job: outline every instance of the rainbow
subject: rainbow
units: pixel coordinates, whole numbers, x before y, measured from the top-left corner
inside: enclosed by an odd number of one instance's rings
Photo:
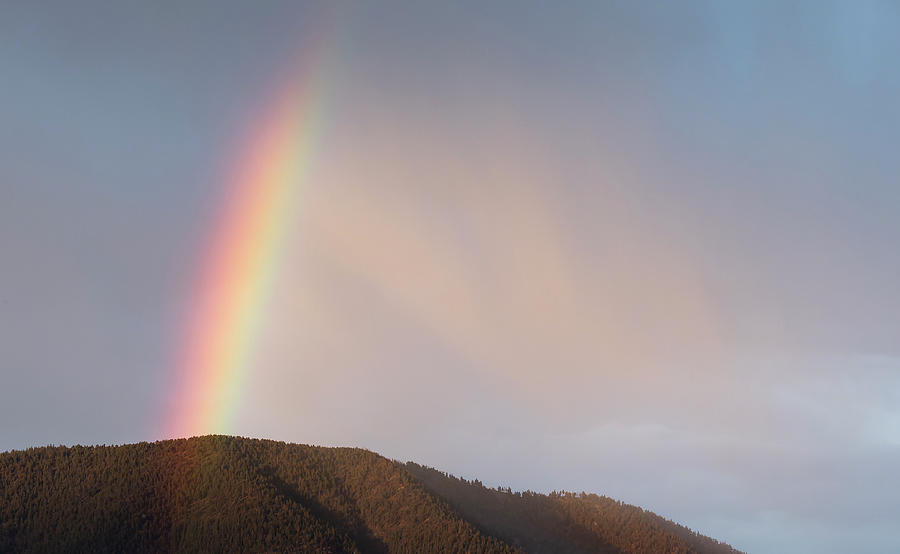
[[[193,292],[174,362],[174,393],[170,398],[163,433],[167,438],[229,432],[232,428],[240,390],[251,364],[253,349],[279,263],[280,254],[298,196],[308,175],[322,114],[325,58],[321,41],[315,41],[314,46],[304,48],[302,57],[279,82],[279,86],[251,127],[249,137],[239,149],[236,164],[228,164],[225,190],[194,279]]]

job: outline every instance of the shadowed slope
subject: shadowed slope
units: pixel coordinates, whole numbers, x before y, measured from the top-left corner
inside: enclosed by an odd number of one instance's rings
[[[427,467],[408,462],[406,468],[424,483],[429,491],[447,500],[453,508],[479,528],[531,553],[639,553],[652,552],[714,554],[733,554],[739,552],[731,547],[635,506],[594,494],[554,493],[549,495],[487,488],[477,481],[469,482]]]

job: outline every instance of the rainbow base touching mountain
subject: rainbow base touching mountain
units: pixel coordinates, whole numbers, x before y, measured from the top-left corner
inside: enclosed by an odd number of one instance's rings
[[[470,482],[412,463],[403,464],[362,449],[317,447],[224,436],[202,437],[110,447],[47,447],[0,453],[0,552],[149,552],[172,551],[243,552],[429,552],[694,553],[727,554],[737,550],[639,508],[597,495],[565,493],[542,494],[485,488],[479,481]]]

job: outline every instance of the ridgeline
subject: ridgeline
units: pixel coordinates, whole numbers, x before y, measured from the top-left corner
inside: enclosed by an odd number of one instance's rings
[[[413,463],[403,464],[362,449],[318,447],[225,436],[202,437],[119,446],[42,447],[0,454],[0,552],[250,552],[407,553],[450,552],[487,553],[589,553],[730,554],[738,551],[642,509],[594,494],[513,492],[506,489],[492,489]]]

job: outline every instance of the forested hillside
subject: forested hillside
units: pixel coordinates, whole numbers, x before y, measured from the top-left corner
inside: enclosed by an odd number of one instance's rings
[[[457,512],[480,528],[516,547],[532,553],[644,553],[649,552],[719,554],[731,554],[739,552],[728,545],[696,533],[691,530],[638,507],[595,494],[560,492],[547,495],[530,492],[514,492],[508,489],[484,487],[479,481],[469,482],[427,467],[410,462],[405,465],[409,471],[423,482],[428,490],[446,500]]]
[[[316,447],[223,436],[205,437],[110,447],[45,447],[0,454],[0,552],[523,552],[729,552],[733,550],[633,506],[591,495],[512,493],[488,489],[414,464],[402,464],[361,449]]]

